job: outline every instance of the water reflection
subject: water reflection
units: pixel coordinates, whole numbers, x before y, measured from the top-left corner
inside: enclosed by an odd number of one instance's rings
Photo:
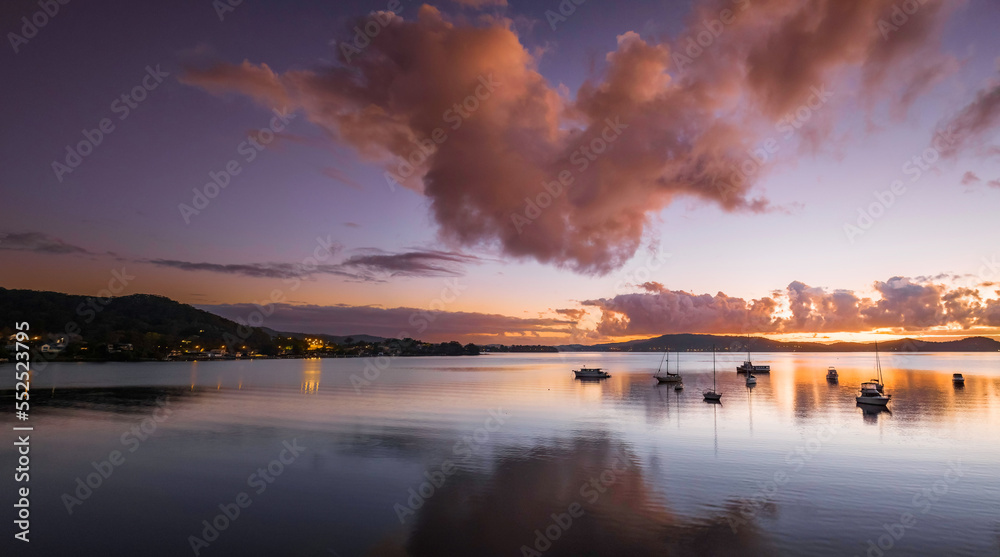
[[[429,556],[450,555],[503,556],[525,554],[523,547],[551,556],[604,555],[718,555],[733,547],[740,547],[743,555],[773,555],[775,550],[753,524],[735,530],[730,526],[738,510],[735,504],[706,517],[694,518],[678,515],[646,480],[640,458],[624,443],[608,435],[569,440],[547,440],[518,455],[497,461],[490,474],[459,473],[423,504],[405,541],[385,539],[376,546],[369,555]],[[583,516],[573,518],[568,512],[578,504]]]
[[[303,361],[301,392],[305,394],[314,394],[318,393],[320,384],[322,363],[320,359],[309,359]]]
[[[861,410],[864,422],[870,424],[878,424],[879,416],[883,414],[891,417],[892,413],[887,407],[879,406],[857,403],[857,407]]]
[[[542,555],[864,555],[867,541],[912,507],[913,489],[934,485],[950,459],[960,459],[970,471],[896,547],[896,555],[997,554],[996,464],[1000,456],[1000,370],[995,355],[884,356],[886,385],[893,397],[889,408],[865,408],[854,401],[859,383],[871,377],[870,354],[760,354],[773,370],[750,389],[729,363],[719,361],[718,387],[726,404],[703,401],[702,390],[712,386],[711,354],[686,356],[683,391],[649,377],[659,360],[656,354],[609,354],[590,357],[613,375],[597,382],[573,380],[569,355],[495,355],[476,358],[401,358],[360,389],[349,379],[364,372],[362,359],[85,365],[52,364],[33,380],[32,419],[42,440],[32,466],[39,520],[39,554],[106,554],[107,523],[126,533],[115,539],[118,554],[173,555],[190,551],[183,540],[199,522],[245,486],[247,474],[273,459],[285,440],[296,438],[310,451],[260,498],[211,550],[215,554],[392,555],[518,555],[576,502],[583,512]],[[60,494],[121,445],[121,435],[152,414],[163,397],[174,411],[85,506],[70,517],[60,504]],[[393,508],[448,458],[456,460],[456,471],[402,526]],[[510,419],[466,457],[455,458],[455,447],[498,408]],[[581,487],[611,469],[615,480],[593,501]],[[878,500],[857,504],[857,486],[873,483],[886,487]],[[839,384],[825,381],[830,364],[840,371]],[[967,376],[964,390],[951,382],[956,369]],[[13,405],[12,390],[0,391],[0,404]],[[11,445],[0,447],[0,459],[11,461]],[[825,427],[837,433],[816,443]],[[782,473],[781,488],[770,487]]]

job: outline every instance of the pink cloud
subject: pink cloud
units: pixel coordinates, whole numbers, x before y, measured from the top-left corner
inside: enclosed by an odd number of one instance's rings
[[[941,0],[929,0],[901,27],[885,38],[875,22],[891,14],[894,0],[725,1],[705,0],[693,9],[689,37],[696,37],[705,18],[727,20],[704,53],[694,55],[680,39],[677,44],[649,42],[630,30],[621,34],[602,71],[572,94],[551,84],[537,71],[538,58],[523,47],[508,18],[485,15],[471,23],[450,21],[431,5],[419,7],[415,21],[385,13],[373,14],[361,24],[377,21],[381,29],[368,46],[328,68],[277,73],[265,64],[223,64],[187,71],[181,80],[218,94],[240,92],[261,104],[298,110],[337,141],[353,146],[361,156],[383,166],[391,178],[429,198],[429,207],[443,238],[463,245],[496,247],[510,257],[531,259],[584,273],[603,274],[621,265],[635,253],[652,216],[681,197],[694,198],[730,211],[762,212],[775,209],[752,188],[767,170],[750,165],[743,175],[738,169],[749,161],[747,151],[760,145],[789,114],[810,105],[817,115],[798,137],[816,149],[833,126],[835,107],[817,108],[817,96],[848,83],[851,71],[861,75],[862,98],[912,101],[945,73],[948,61],[936,51],[944,13]],[[923,66],[906,62],[919,57]]]
[[[880,327],[911,331],[953,325],[966,329],[974,327],[995,327],[1000,321],[1000,300],[982,300],[976,289],[951,288],[931,282],[922,282],[904,277],[894,277],[888,280],[874,283],[878,298],[863,298],[853,291],[818,289],[794,280],[780,295],[752,300],[730,297],[721,292],[713,296],[659,288],[651,289],[644,285],[645,293],[626,294],[582,302],[584,306],[599,308],[602,313],[596,332],[606,336],[649,335],[673,333],[805,333],[869,331]],[[777,312],[781,301],[786,302],[791,315],[785,316]]]

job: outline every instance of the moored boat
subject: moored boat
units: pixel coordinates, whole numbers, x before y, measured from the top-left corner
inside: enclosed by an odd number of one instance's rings
[[[885,394],[877,342],[875,343],[876,353],[876,365],[877,377],[861,384],[859,395],[856,398],[857,403],[875,406],[886,406],[889,402],[891,398],[891,394]]]
[[[751,362],[750,345],[750,338],[748,334],[747,347],[747,360],[742,364],[736,368],[737,373],[746,373],[750,374],[759,373],[770,373],[770,365],[755,365]]]
[[[589,368],[584,366],[579,370],[573,370],[576,378],[583,379],[599,379],[612,377],[609,373],[605,372],[602,368]]]
[[[884,394],[879,390],[880,384],[872,381],[862,383],[860,390],[860,394],[856,397],[856,401],[861,404],[866,404],[880,406],[886,406],[891,399],[891,395]]]
[[[831,382],[836,382],[840,379],[837,370],[832,366],[830,366],[826,375],[826,379]]]
[[[706,389],[703,393],[704,400],[710,402],[719,402],[721,398],[722,394],[716,390],[716,367],[715,348],[713,344],[713,385],[712,389]]]
[[[953,383],[957,385],[962,384],[960,385],[964,385],[965,381],[964,376],[960,373],[954,373],[953,376]]]
[[[668,358],[669,352],[664,352],[664,358],[661,362],[660,367],[654,375],[658,382],[659,383],[678,383],[682,381],[682,379],[679,373],[679,353],[677,357],[677,372],[671,373],[669,370],[669,360]],[[663,360],[666,360],[667,368],[663,373],[660,372],[664,362]]]

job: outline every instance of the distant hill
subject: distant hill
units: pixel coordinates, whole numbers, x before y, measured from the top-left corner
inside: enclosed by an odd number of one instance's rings
[[[634,352],[656,352],[665,350],[678,351],[711,351],[714,345],[719,352],[745,352],[747,348],[747,338],[740,336],[685,334],[671,334],[648,339],[643,339],[624,342],[599,344],[587,346],[578,344],[557,346],[560,351]],[[879,350],[885,352],[993,352],[1000,351],[1000,342],[984,337],[970,337],[960,340],[937,342],[914,339],[905,339],[879,342]],[[760,337],[751,338],[750,348],[755,352],[865,352],[874,351],[875,347],[874,343],[839,342],[828,344],[823,344],[816,342],[783,342]]]
[[[268,354],[277,352],[272,338],[259,329],[246,329],[227,319],[157,295],[137,294],[106,299],[53,292],[0,288],[0,330],[6,337],[13,333],[13,323],[25,321],[30,324],[30,337],[41,337],[36,344],[40,344],[63,337],[70,343],[60,357],[75,357],[87,359],[108,357],[107,344],[131,344],[133,349],[116,353],[112,359],[164,358],[171,350],[197,347],[217,348],[229,343],[239,350],[242,346]]]
[[[143,294],[106,298],[91,297],[51,292],[0,288],[0,332],[5,340],[0,345],[0,362],[11,357],[8,338],[15,333],[14,324],[25,321],[30,325],[30,345],[34,360],[138,360],[235,358],[237,354],[290,357],[310,355],[348,357],[382,355],[418,356],[439,355],[477,355],[480,351],[474,344],[463,345],[455,341],[433,344],[414,339],[391,339],[365,334],[346,336],[282,332],[266,328],[251,328],[217,315],[162,296]],[[312,346],[306,339],[324,339],[326,346]],[[56,351],[43,351],[54,346]]]

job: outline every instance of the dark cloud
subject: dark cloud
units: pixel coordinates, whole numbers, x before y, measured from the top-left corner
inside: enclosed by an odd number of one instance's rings
[[[1000,121],[1000,84],[994,83],[976,92],[975,99],[952,116],[944,120],[937,125],[939,130],[949,129],[954,140],[948,147],[942,150],[943,156],[955,156],[966,149],[973,148],[981,149],[983,153],[990,154],[993,150],[981,148],[995,133]]]
[[[89,254],[89,251],[81,247],[67,243],[57,238],[39,232],[21,232],[17,233],[0,234],[0,250],[23,251],[50,254]]]
[[[388,13],[372,14],[382,30],[361,53],[342,54],[338,63],[322,69],[275,72],[264,63],[219,64],[186,71],[180,80],[218,94],[239,92],[266,106],[298,110],[337,141],[353,146],[362,157],[380,164],[405,186],[428,197],[431,211],[443,236],[467,246],[498,246],[508,256],[533,259],[584,273],[607,273],[633,256],[653,215],[682,196],[693,197],[732,211],[769,212],[771,203],[751,191],[764,169],[742,176],[735,170],[748,160],[746,150],[767,138],[789,113],[817,100],[817,93],[838,82],[854,83],[849,71],[861,72],[860,98],[904,108],[954,67],[940,51],[939,32],[948,15],[941,0],[924,1],[906,24],[883,36],[876,22],[889,17],[898,0],[778,0],[743,2],[704,0],[694,6],[688,32],[676,44],[652,42],[629,30],[618,37],[616,50],[607,54],[603,71],[583,83],[575,95],[549,83],[537,70],[538,58],[523,47],[510,19],[492,15],[452,22],[429,4],[420,7],[412,20]],[[696,36],[704,22],[718,19],[723,8],[735,9],[735,17],[714,40],[709,54],[686,54],[684,38]],[[836,121],[832,108],[819,108],[797,137],[817,149]],[[561,173],[573,179],[567,187],[555,183]]]
[[[159,266],[173,268],[186,271],[202,271],[246,276],[256,278],[284,278],[303,277],[310,273],[301,265],[278,263],[230,264],[221,264],[202,262],[195,262],[161,259],[151,259],[143,262]]]
[[[379,280],[396,277],[451,277],[464,275],[464,265],[481,262],[478,257],[455,252],[433,251],[413,251],[401,253],[389,253],[378,250],[369,250],[369,253],[352,256],[337,266],[346,272],[353,272],[362,277],[372,280]]]
[[[396,277],[455,277],[464,275],[464,265],[481,261],[477,257],[460,253],[428,250],[421,250],[398,253],[391,253],[378,250],[366,250],[368,253],[352,256],[338,263],[328,264],[257,263],[243,264],[224,264],[161,259],[141,260],[146,263],[188,271],[202,271],[246,276],[256,278],[304,278],[320,275],[333,275],[355,280],[381,282]]]

